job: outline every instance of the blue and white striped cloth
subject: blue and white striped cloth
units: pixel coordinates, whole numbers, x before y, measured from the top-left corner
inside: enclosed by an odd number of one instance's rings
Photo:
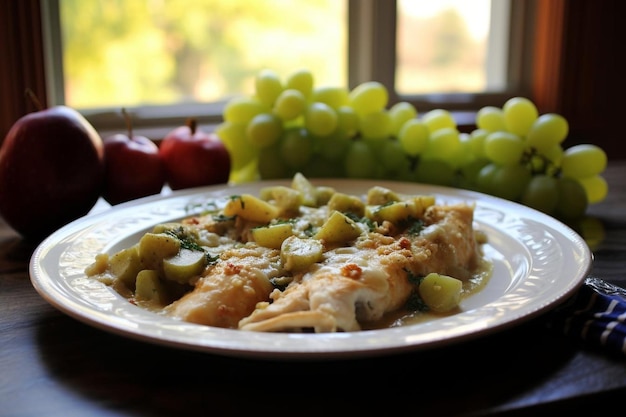
[[[561,332],[566,336],[581,340],[585,344],[615,354],[626,355],[626,290],[597,278],[587,277],[577,293],[550,313],[549,327]]]

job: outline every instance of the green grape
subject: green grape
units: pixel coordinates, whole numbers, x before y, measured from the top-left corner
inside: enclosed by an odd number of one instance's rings
[[[360,140],[356,140],[351,143],[345,158],[345,172],[348,178],[374,178],[377,173],[377,160],[375,154],[366,142]]]
[[[472,150],[472,146],[470,134],[464,133],[459,133],[455,131],[458,135],[458,144],[457,148],[446,160],[455,168],[459,168],[470,163],[472,161],[477,158],[476,154]]]
[[[551,148],[555,145],[559,145],[566,139],[569,129],[568,121],[562,116],[554,113],[547,113],[538,117],[531,126],[527,134],[526,139],[527,145],[542,153],[546,150]]]
[[[470,152],[479,158],[485,158],[486,156],[484,148],[484,144],[485,140],[489,133],[489,131],[485,129],[480,128],[472,131],[469,138],[470,146]]]
[[[230,100],[225,106],[223,114],[224,121],[228,122],[248,124],[252,118],[258,114],[267,112],[269,111],[269,107],[259,101],[258,99],[249,97],[237,97]]]
[[[575,178],[583,178],[602,173],[605,169],[607,164],[607,156],[603,149],[593,144],[580,144],[569,148],[564,151],[561,161],[561,168],[563,176]]]
[[[338,129],[342,132],[348,137],[352,137],[356,135],[360,129],[360,124],[359,117],[355,111],[351,107],[347,106],[341,106],[337,109],[338,123]]]
[[[310,97],[313,89],[314,83],[314,77],[311,71],[305,69],[301,69],[289,75],[286,80],[285,85],[285,89],[294,89],[300,91],[306,98]]]
[[[369,139],[361,138],[361,141],[365,143],[369,148],[374,155],[378,158],[382,153],[385,143],[390,138],[379,138]]]
[[[318,178],[340,178],[345,177],[345,173],[343,164],[328,160],[319,155],[313,155],[311,159],[307,163],[301,170],[302,174],[309,179]]]
[[[416,165],[414,161],[406,155],[405,156],[407,159],[407,163],[402,165],[399,169],[395,169],[395,170],[389,174],[392,175],[392,179],[399,181],[412,182],[416,182]],[[380,178],[386,179],[385,175],[388,173],[383,173]]]
[[[488,194],[492,194],[493,190],[492,183],[492,179],[498,171],[499,165],[492,162],[489,162],[479,169],[477,174],[475,180],[476,189],[481,192]]]
[[[276,115],[269,113],[261,113],[253,118],[248,125],[246,131],[249,142],[258,148],[263,148],[272,145],[277,142],[283,132],[283,126],[281,120]]]
[[[304,127],[305,123],[305,112],[299,116],[291,120],[283,120],[283,130],[291,129],[293,128]]]
[[[477,180],[479,172],[486,166],[491,163],[488,159],[484,158],[476,158],[462,166],[458,170],[458,174],[456,177],[456,182],[454,185],[462,188],[476,191],[480,191]]]
[[[591,175],[591,176],[579,179],[577,179],[583,187],[586,193],[587,199],[589,204],[592,204],[600,202],[604,200],[608,194],[608,184],[606,180],[600,175]]]
[[[559,198],[557,179],[551,176],[541,174],[533,176],[527,186],[520,201],[523,204],[527,206],[538,210],[547,214],[553,214],[556,208]]]
[[[273,179],[290,178],[294,174],[287,164],[285,162],[281,155],[279,143],[272,146],[264,148],[259,151],[258,162],[258,171],[262,179]]]
[[[556,167],[560,166],[563,158],[564,151],[560,144],[556,144],[552,146],[543,150],[542,155],[551,163]]]
[[[490,132],[501,131],[505,131],[506,127],[504,118],[504,114],[501,108],[496,107],[492,106],[486,106],[481,108],[478,112],[476,116],[476,120],[477,128]]]
[[[569,221],[581,218],[584,214],[588,205],[588,201],[586,192],[583,186],[575,179],[565,177],[557,179],[558,199],[554,212],[554,216],[562,220]]]
[[[222,141],[230,154],[231,160],[231,169],[236,172],[247,165],[252,161],[258,157],[258,148],[250,146],[246,131],[247,125],[242,123],[224,122],[217,126],[215,132]]]
[[[507,130],[512,133],[519,136],[526,136],[532,125],[538,117],[538,111],[533,102],[526,98],[522,97],[515,97],[506,101],[502,109],[503,110],[505,125]]]
[[[522,165],[507,165],[505,166],[498,166],[490,179],[491,194],[511,201],[519,201],[527,187],[532,177],[531,173],[527,168]]]
[[[426,150],[428,146],[430,133],[427,126],[423,122],[422,120],[416,119],[412,119],[405,123],[398,134],[398,139],[400,142],[405,153],[411,156],[416,156]]]
[[[452,115],[449,111],[442,109],[436,109],[429,111],[423,115],[422,120],[426,125],[429,129],[431,133],[441,129],[446,128],[456,129],[457,125]]]
[[[358,114],[362,116],[373,112],[380,111],[386,108],[388,101],[388,90],[382,83],[374,81],[361,83],[349,92],[349,104],[356,112]]]
[[[387,173],[381,163],[376,163],[375,168],[374,166],[374,171],[371,178],[374,179],[386,179],[385,176]]]
[[[385,169],[385,171],[388,175],[389,179],[400,177],[401,172],[403,175],[409,172],[411,163],[400,143],[397,139],[386,139],[381,149],[380,158],[382,165]]]
[[[258,159],[255,159],[246,165],[236,170],[231,167],[231,171],[229,177],[229,182],[235,184],[251,182],[259,180],[260,178],[258,170]]]
[[[421,159],[416,168],[415,176],[416,182],[445,186],[450,186],[454,183],[455,173],[454,169],[445,161],[434,159],[425,160]]]
[[[366,139],[380,139],[389,137],[391,135],[392,123],[391,118],[387,111],[382,110],[369,113],[360,117],[359,124],[360,122],[360,129],[362,136]]]
[[[485,138],[484,147],[486,157],[492,161],[502,165],[510,165],[517,164],[520,162],[526,146],[525,142],[518,136],[512,133],[506,132],[492,132]]]
[[[335,110],[343,106],[347,106],[349,103],[349,93],[346,88],[338,87],[318,87],[313,90],[311,98],[311,102],[319,102],[324,103],[328,105]]]
[[[296,169],[303,167],[310,159],[313,153],[313,140],[310,133],[304,128],[295,128],[285,132],[280,142],[280,153],[282,158],[289,167]]]
[[[429,141],[427,149],[423,154],[424,158],[433,159],[437,159],[451,163],[452,160],[461,146],[460,141],[460,136],[457,128],[445,127],[431,132],[429,137]]]
[[[391,107],[388,111],[391,119],[391,134],[397,137],[404,124],[408,121],[416,118],[418,113],[414,106],[408,102],[398,102]]]
[[[283,86],[279,77],[273,70],[267,69],[262,69],[257,75],[255,79],[255,91],[258,98],[262,103],[272,108],[276,99],[283,90]]]
[[[306,98],[299,90],[293,89],[284,89],[276,99],[273,110],[276,115],[284,121],[289,121],[295,119],[303,114],[306,107]]]
[[[326,136],[332,133],[338,127],[338,116],[336,111],[327,104],[319,102],[312,102],[307,108],[305,112],[305,126],[313,135],[320,136]]]
[[[316,152],[323,158],[330,161],[336,161],[343,159],[351,143],[351,138],[345,134],[342,130],[338,129],[330,135],[319,137],[315,137],[313,141],[317,144]]]

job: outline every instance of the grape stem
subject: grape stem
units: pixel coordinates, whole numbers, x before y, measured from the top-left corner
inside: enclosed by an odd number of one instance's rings
[[[128,133],[128,137],[132,139],[133,138],[132,125],[129,114],[128,113],[125,108],[122,108],[121,111],[125,119],[127,129]]]
[[[195,118],[188,118],[186,121],[186,126],[189,127],[190,131],[191,131],[191,135],[194,135],[196,131],[197,127],[197,122]]]
[[[524,165],[529,168],[533,176],[534,175],[543,174],[552,176],[553,177],[558,177],[560,173],[560,168],[553,163],[550,159],[545,156],[541,154],[534,148],[530,148],[530,149],[524,152],[520,162]],[[533,160],[537,158],[542,162],[540,167],[536,168],[535,164],[533,164]]]

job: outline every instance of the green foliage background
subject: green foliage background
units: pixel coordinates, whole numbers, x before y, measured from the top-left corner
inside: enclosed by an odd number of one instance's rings
[[[345,85],[346,63],[345,3],[333,0],[309,0],[302,2],[283,0],[259,1],[221,0],[60,0],[63,37],[66,103],[81,108],[197,101],[213,101],[226,98],[229,93],[250,94],[254,77],[262,67],[272,68],[282,76],[302,68],[307,68],[315,74],[317,82],[332,85]]]

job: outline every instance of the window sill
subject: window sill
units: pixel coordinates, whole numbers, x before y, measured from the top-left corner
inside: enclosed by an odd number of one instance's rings
[[[138,135],[145,136],[158,143],[171,131],[176,128],[185,124],[186,117],[166,119],[164,123],[151,126],[139,126],[133,127],[133,134]],[[451,111],[457,123],[457,126],[460,132],[469,133],[476,127],[475,124],[476,111]],[[93,124],[98,132],[103,139],[112,135],[125,132],[123,126],[115,127],[98,127],[97,124]],[[198,128],[208,132],[213,132],[222,120],[211,120],[213,119],[204,120],[199,116]]]

